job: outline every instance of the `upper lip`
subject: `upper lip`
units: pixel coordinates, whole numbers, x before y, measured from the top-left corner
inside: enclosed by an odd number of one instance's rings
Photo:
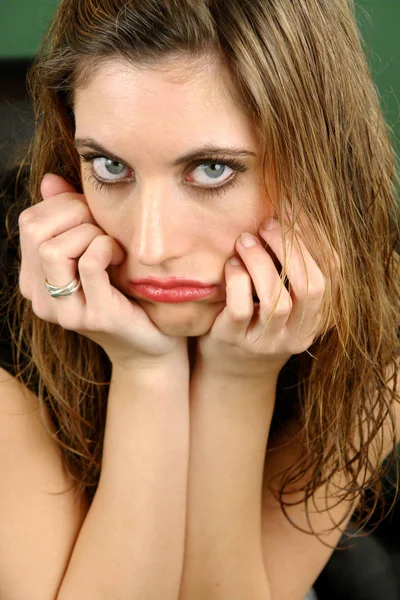
[[[164,280],[158,279],[154,277],[149,277],[147,278],[131,280],[131,283],[138,284],[147,284],[166,289],[170,289],[177,286],[184,287],[189,287],[204,288],[213,286],[214,284],[198,282],[198,281],[181,278],[172,277]]]

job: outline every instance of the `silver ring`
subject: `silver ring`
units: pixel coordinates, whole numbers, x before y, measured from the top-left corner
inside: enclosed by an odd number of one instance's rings
[[[44,284],[50,296],[55,297],[59,297],[68,296],[72,294],[76,291],[81,287],[81,282],[79,278],[75,278],[71,283],[64,287],[59,287],[51,285],[46,278]]]

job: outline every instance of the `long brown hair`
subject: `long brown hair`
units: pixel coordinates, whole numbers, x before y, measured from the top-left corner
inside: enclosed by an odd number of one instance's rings
[[[365,512],[367,487],[375,505],[381,491],[383,453],[375,468],[370,461],[372,444],[383,434],[382,422],[389,420],[394,439],[391,459],[395,459],[394,408],[397,387],[396,360],[399,354],[399,264],[393,247],[400,236],[396,186],[399,182],[395,155],[366,58],[352,0],[255,0],[246,3],[236,0],[62,0],[28,78],[35,109],[36,130],[23,166],[29,170],[25,194],[17,198],[19,212],[40,201],[40,182],[47,171],[61,175],[82,192],[79,157],[73,145],[74,129],[73,100],[75,87],[87,85],[96,68],[115,57],[152,68],[167,58],[185,56],[194,60],[220,60],[228,71],[242,107],[258,126],[264,169],[274,169],[277,185],[276,214],[281,224],[282,237],[288,234],[283,225],[288,210],[307,234],[305,242],[327,280],[322,333],[308,351],[291,358],[280,373],[272,432],[286,423],[278,411],[293,406],[307,448],[305,459],[287,470],[278,497],[284,510],[283,490],[310,474],[304,489],[306,501],[335,472],[341,471],[347,476],[342,498],[360,498],[359,523],[368,521],[374,507]],[[99,480],[111,363],[102,349],[87,338],[37,318],[16,286],[9,306],[14,316],[16,359],[21,380],[33,387],[50,412],[54,427],[53,435],[62,448],[64,463],[78,490],[92,500]],[[339,276],[329,257],[335,252],[340,264]],[[286,257],[280,274],[283,287],[286,270]],[[369,475],[368,485],[359,478],[366,469]],[[335,276],[339,278],[337,295],[333,294]]]

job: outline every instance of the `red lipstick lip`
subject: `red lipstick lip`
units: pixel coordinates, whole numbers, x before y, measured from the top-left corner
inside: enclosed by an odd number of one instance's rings
[[[169,289],[165,289],[147,284],[131,284],[132,291],[142,297],[157,303],[171,303],[194,302],[207,298],[212,295],[214,295],[217,289],[217,286],[204,287],[200,288],[196,288],[192,286],[175,286]]]
[[[193,280],[189,280],[177,278],[170,278],[166,280],[160,280],[156,278],[151,277],[143,279],[132,280],[128,283],[135,284],[144,284],[151,285],[155,287],[166,289],[170,289],[176,287],[187,287],[204,288],[208,288],[216,285],[211,283],[212,284],[198,282]]]

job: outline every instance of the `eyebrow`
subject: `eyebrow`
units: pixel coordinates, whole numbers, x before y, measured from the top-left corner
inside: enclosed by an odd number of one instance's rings
[[[173,161],[171,166],[178,166],[183,163],[198,159],[210,154],[226,154],[232,156],[256,156],[255,152],[244,149],[233,147],[220,147],[212,144],[209,144],[202,147],[196,148]],[[91,138],[76,138],[74,141],[74,146],[78,149],[84,146],[92,149],[106,156],[116,162],[126,164],[126,162],[123,158],[119,157]]]

